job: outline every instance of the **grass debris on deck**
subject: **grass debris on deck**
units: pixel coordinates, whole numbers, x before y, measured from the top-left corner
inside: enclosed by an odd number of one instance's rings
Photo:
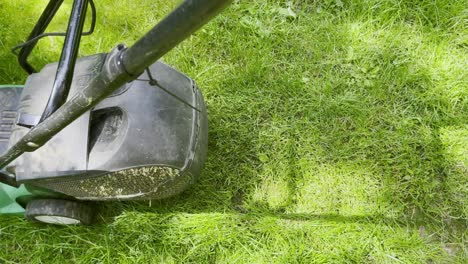
[[[191,189],[176,197],[162,201],[101,204],[100,223],[91,227],[60,227],[31,224],[20,218],[0,216],[0,262],[13,263],[113,263],[117,262],[153,263],[467,263],[468,172],[468,8],[463,0],[392,1],[388,0],[351,1],[341,0],[310,1],[235,1],[235,2],[221,15],[162,59],[195,79],[203,91],[207,101],[210,124],[208,160],[200,180]],[[179,2],[175,1],[120,0],[97,0],[98,22],[95,34],[82,39],[80,56],[108,51],[118,43],[132,44]],[[25,40],[47,2],[36,0],[21,1],[5,0],[0,2],[0,84],[23,84],[27,77],[10,52],[11,47]],[[58,60],[63,39],[50,37],[41,41],[31,57],[31,63],[40,66]],[[65,6],[48,31],[64,31],[72,1],[65,1]]]

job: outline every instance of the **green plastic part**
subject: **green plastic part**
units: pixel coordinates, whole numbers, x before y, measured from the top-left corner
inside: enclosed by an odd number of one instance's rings
[[[31,193],[22,185],[18,188],[13,187],[0,183],[0,214],[24,214],[24,209],[21,205],[17,203],[17,198],[19,197],[31,195]]]

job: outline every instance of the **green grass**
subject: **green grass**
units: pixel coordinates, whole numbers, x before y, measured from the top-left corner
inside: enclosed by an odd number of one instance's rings
[[[164,57],[165,61],[196,79],[207,100],[210,123],[208,159],[201,178],[191,189],[172,199],[141,203],[114,203],[101,205],[100,223],[91,227],[55,227],[32,224],[15,217],[2,217],[0,226],[0,263],[65,263],[70,261],[84,263],[305,263],[467,263],[468,167],[468,9],[464,0],[395,0],[256,1],[236,2],[215,20]],[[97,33],[82,40],[81,56],[107,51],[119,43],[131,44],[176,5],[178,1],[128,0],[122,1],[100,0],[96,2],[98,10]],[[9,51],[12,46],[24,40],[47,1],[21,1],[7,0],[0,3],[0,83],[22,84],[26,78]],[[42,41],[30,61],[41,66],[58,59],[61,39],[51,38]],[[65,30],[66,11],[52,24],[52,30]]]

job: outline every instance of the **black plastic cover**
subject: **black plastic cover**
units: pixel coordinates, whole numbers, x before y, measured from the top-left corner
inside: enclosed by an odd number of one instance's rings
[[[82,171],[86,170],[87,164],[87,154],[88,134],[90,113],[86,113],[72,123],[55,136],[47,143],[33,153],[25,153],[11,164],[7,166],[7,170],[15,173],[18,182],[46,175],[55,176],[72,174],[76,171]],[[26,82],[24,89],[21,95],[18,111],[18,113],[35,116],[41,116],[44,110],[53,85],[55,73],[57,68],[57,63],[47,65],[38,73],[30,75]],[[83,58],[76,66],[74,79],[70,91],[70,96],[79,91],[94,75],[92,69],[104,60],[105,55],[95,55],[95,56]],[[14,144],[27,133],[30,129],[18,125],[14,127],[10,140],[10,146]]]
[[[9,166],[11,171],[15,171],[18,182],[31,184],[63,193],[80,199],[95,200],[163,198],[178,193],[190,185],[199,175],[206,156],[208,130],[206,110],[202,94],[192,79],[161,62],[157,62],[149,68],[153,80],[150,85],[150,78],[146,72],[132,82],[126,84],[100,103],[91,111],[82,116],[63,130],[36,152],[24,154]],[[56,64],[46,66],[40,73],[31,75],[26,84],[20,103],[20,111],[32,115],[40,114],[45,106],[53,79]],[[103,60],[102,54],[78,59],[70,94],[79,91],[93,75],[92,69]],[[16,126],[10,144],[14,142],[27,132],[27,128]],[[155,174],[162,173],[160,178],[166,180],[154,180]],[[154,183],[154,187],[148,188],[148,183]],[[98,183],[102,188],[95,188]],[[115,189],[111,185],[119,185]]]
[[[9,141],[13,127],[16,121],[18,115],[17,112],[22,89],[21,87],[15,87],[0,87],[0,155],[7,150]]]

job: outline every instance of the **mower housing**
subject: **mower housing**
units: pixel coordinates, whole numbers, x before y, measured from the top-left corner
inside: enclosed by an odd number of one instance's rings
[[[145,200],[166,198],[181,192],[191,185],[199,175],[206,157],[208,130],[206,109],[202,94],[193,80],[176,70],[161,62],[157,62],[148,68],[150,75],[146,72],[141,74],[136,80],[125,84],[104,100],[70,124],[37,150],[32,152],[25,153],[5,168],[8,172],[14,174],[18,183],[43,188],[82,200]],[[40,117],[47,103],[57,68],[57,62],[45,66],[40,72],[30,75],[21,94],[18,106],[17,123],[13,126],[9,142],[11,147],[29,131],[28,124]],[[68,98],[81,91],[100,70],[106,58],[106,53],[78,59],[75,66],[74,75]]]

